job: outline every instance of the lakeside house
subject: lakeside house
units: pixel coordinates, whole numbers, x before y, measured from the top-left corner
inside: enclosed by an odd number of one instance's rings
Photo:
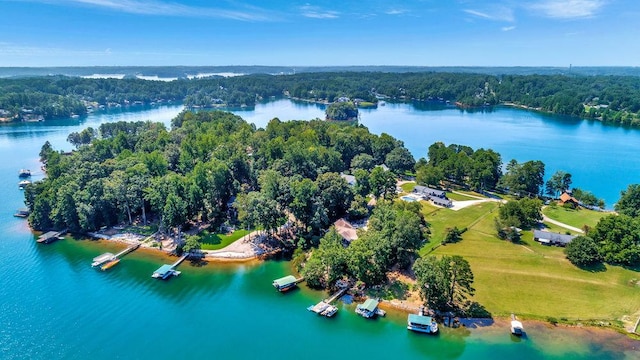
[[[453,206],[453,204],[451,200],[447,198],[442,198],[434,196],[429,196],[429,200],[431,200],[435,205],[443,207],[449,208]]]
[[[534,230],[533,233],[534,240],[539,242],[544,245],[552,245],[564,247],[573,240],[576,236],[572,235],[562,234],[539,230]]]
[[[352,224],[343,218],[342,218],[333,223],[337,233],[343,238],[343,244],[346,248],[352,241],[357,239],[358,237],[356,229]]]
[[[563,206],[566,204],[570,204],[574,206],[574,207],[578,207],[581,203],[569,193],[567,192],[563,192],[560,197],[559,200],[559,205]]]
[[[422,196],[423,198],[427,199],[430,197],[435,197],[443,199],[447,198],[446,197],[446,192],[444,191],[431,188],[430,187],[417,185],[414,188],[412,192]]]
[[[340,175],[341,179],[342,178],[347,182],[349,186],[353,186],[352,187],[357,185],[357,182],[355,176],[342,173]]]

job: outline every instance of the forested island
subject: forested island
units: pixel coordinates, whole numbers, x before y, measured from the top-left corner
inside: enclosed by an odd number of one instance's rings
[[[341,98],[358,99],[365,103],[375,104],[379,101],[430,101],[466,107],[480,107],[504,104],[559,114],[599,120],[609,123],[635,127],[639,125],[640,97],[640,81],[634,76],[533,75],[487,74],[431,72],[309,72],[283,75],[258,74],[232,77],[215,76],[201,79],[180,79],[168,82],[143,80],[134,78],[116,79],[93,79],[58,76],[0,79],[0,116],[4,121],[60,118],[84,114],[97,108],[157,104],[180,101],[190,108],[202,108],[226,106],[254,106],[257,101],[283,96],[332,104]]]
[[[426,202],[397,199],[399,179],[414,174],[417,184],[447,191],[450,187],[471,190],[497,198],[483,217],[493,221],[493,226],[483,225],[482,233],[503,242],[502,247],[523,243],[518,229],[531,230],[542,220],[542,189],[552,200],[571,186],[570,174],[557,172],[544,184],[544,163],[534,160],[521,163],[511,160],[503,174],[501,154],[489,149],[475,149],[462,145],[435,143],[428,148],[428,158],[415,161],[402,142],[386,134],[374,135],[361,125],[317,120],[284,122],[274,119],[262,130],[236,116],[222,111],[186,112],[173,119],[171,130],[156,122],[109,123],[68,135],[77,150],[63,154],[46,143],[39,154],[48,177],[25,187],[25,201],[31,211],[28,222],[36,230],[65,229],[80,234],[115,225],[135,223],[152,226],[159,231],[182,239],[181,251],[197,254],[203,244],[205,232],[182,238],[181,233],[186,230],[230,228],[259,229],[264,237],[274,239],[313,287],[332,288],[339,279],[350,279],[369,289],[386,284],[391,273],[407,274],[415,279],[414,290],[431,309],[468,316],[490,316],[483,305],[474,300],[474,274],[466,257],[456,254],[430,255],[436,248],[447,248],[475,240],[464,235],[470,230],[433,218],[435,210],[447,207]],[[635,267],[640,263],[639,185],[631,185],[615,208],[622,214],[604,216],[592,227],[583,229],[584,236],[575,238],[566,255],[572,263],[587,270],[608,264]],[[357,229],[357,239],[341,236],[335,224],[339,219],[368,225]],[[600,203],[594,194],[573,189],[581,204]],[[447,192],[448,196],[463,196]]]

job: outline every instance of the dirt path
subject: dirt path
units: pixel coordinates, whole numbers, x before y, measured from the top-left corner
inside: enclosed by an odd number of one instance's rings
[[[564,228],[578,233],[583,234],[584,232],[583,230],[561,222],[554,220],[550,218],[545,215],[543,215],[543,220],[544,222],[548,222],[550,223]]]

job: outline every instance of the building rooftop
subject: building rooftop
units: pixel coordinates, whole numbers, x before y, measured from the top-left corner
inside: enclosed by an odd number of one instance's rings
[[[160,276],[164,276],[167,273],[172,270],[172,266],[170,265],[164,264],[166,265],[163,265],[154,272],[154,274],[156,273],[160,275]]]
[[[364,303],[359,305],[359,307],[370,312],[371,312],[375,311],[379,303],[377,300],[373,299],[367,299]]]
[[[408,322],[418,325],[430,325],[432,322],[432,318],[428,316],[426,316],[415,314],[409,314],[408,318]]]
[[[290,283],[295,283],[297,279],[293,275],[290,275],[274,280],[274,284],[280,287],[286,286],[292,284]]]

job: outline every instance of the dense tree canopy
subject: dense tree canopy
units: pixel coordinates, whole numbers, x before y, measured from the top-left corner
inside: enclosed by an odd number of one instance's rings
[[[640,184],[630,184],[627,189],[621,192],[621,197],[615,205],[615,210],[622,214],[637,218],[640,214]]]
[[[417,286],[419,288],[421,296],[429,308],[442,311],[457,310],[464,310],[469,306],[468,298],[474,294],[475,290],[472,286],[474,281],[474,277],[469,264],[465,259],[457,255],[449,256],[446,255],[440,258],[433,256],[429,256],[418,259],[413,266],[413,270],[416,276]]]

